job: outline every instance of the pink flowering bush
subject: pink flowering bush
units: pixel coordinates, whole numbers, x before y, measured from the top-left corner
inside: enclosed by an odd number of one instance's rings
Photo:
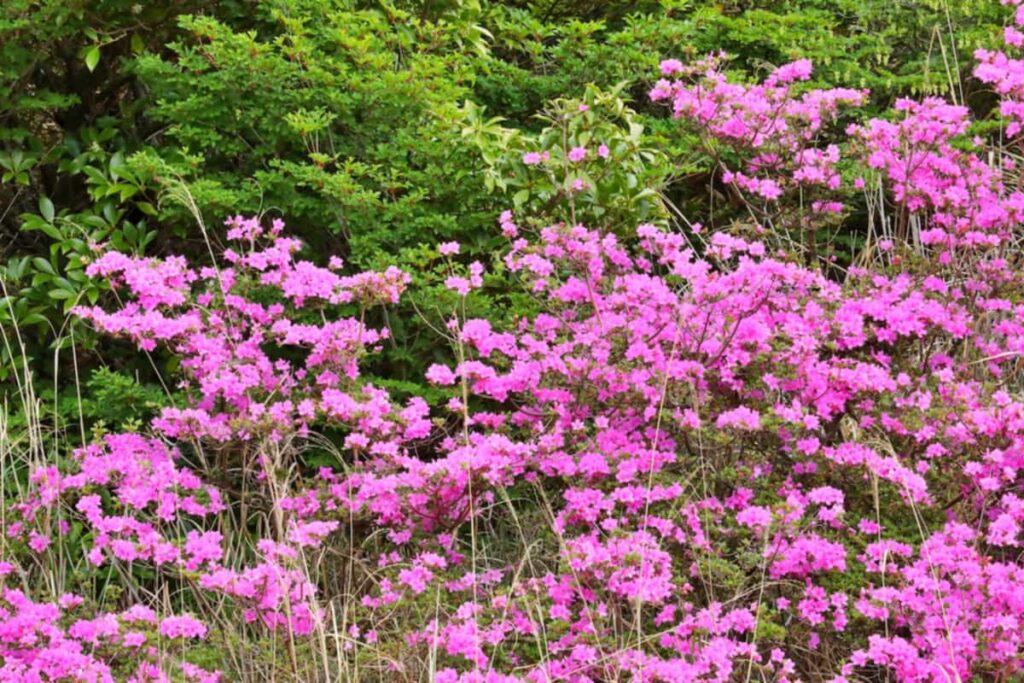
[[[841,147],[822,141],[829,128],[847,109],[864,103],[867,92],[845,88],[796,92],[797,86],[811,77],[812,64],[806,59],[777,68],[760,84],[747,86],[730,82],[724,73],[721,54],[685,67],[679,60],[665,60],[660,67],[664,76],[649,94],[653,101],[670,101],[674,116],[687,122],[697,136],[701,147],[712,160],[712,175],[722,181],[733,203],[755,219],[754,233],[784,235],[793,233],[812,261],[816,255],[816,230],[835,223],[844,206],[833,197],[843,184],[840,168]]]
[[[860,90],[800,90],[813,68],[805,61],[779,67],[759,86],[731,84],[713,57],[690,67],[669,59],[651,95],[720,154],[717,172],[751,210],[753,225],[699,236],[642,223],[626,236],[563,221],[534,230],[508,211],[499,224],[510,244],[501,261],[539,311],[510,325],[465,315],[465,303],[484,285],[485,265],[461,262],[458,243],[438,248],[456,302],[437,338],[450,346],[454,362],[433,364],[425,376],[442,398],[433,411],[424,397],[400,400],[360,375],[360,360],[389,339],[366,321],[368,308],[395,303],[410,280],[401,272],[345,274],[337,258],[324,266],[299,258],[301,244],[253,217],[228,220],[230,246],[210,265],[103,253],[88,274],[110,280],[116,297],[76,312],[104,332],[177,358],[182,403],[162,410],[146,434],[111,434],[34,473],[12,507],[0,613],[2,680],[215,680],[217,674],[174,655],[187,643],[206,639],[236,649],[238,636],[286,651],[280,678],[330,681],[344,676],[445,682],[898,680],[904,683],[1015,679],[1024,673],[1024,401],[1018,372],[1024,341],[1017,234],[1024,202],[1009,164],[968,134],[969,112],[938,100],[898,102],[890,118],[850,124],[845,142],[825,139],[824,129],[865,98]],[[886,258],[865,257],[836,279],[807,257],[810,241],[785,248],[784,229],[814,230],[853,201],[840,162],[854,171],[853,190],[881,191],[889,210],[877,220]],[[108,569],[132,588],[122,611],[102,611],[74,594],[30,601],[16,579],[54,559],[70,526],[85,530],[80,565]],[[1021,63],[1001,53],[981,52],[977,76],[1002,94],[1009,137],[1018,132]],[[609,148],[593,139],[564,150],[563,166],[605,163]],[[226,656],[218,664],[228,679],[258,678]],[[525,152],[521,163],[551,170],[546,150]]]
[[[6,584],[0,595],[0,654],[4,658],[0,670],[0,681],[55,681],[64,680],[105,682],[124,679],[139,683],[178,680],[200,683],[215,683],[221,676],[177,659],[172,650],[184,648],[191,640],[204,638],[207,630],[205,625],[190,615],[159,617],[152,609],[137,605],[119,614],[104,613],[90,615],[82,613],[83,598],[72,594],[64,594],[54,603],[35,603],[21,590],[8,584],[17,583],[16,568],[6,561],[0,564],[0,575]]]

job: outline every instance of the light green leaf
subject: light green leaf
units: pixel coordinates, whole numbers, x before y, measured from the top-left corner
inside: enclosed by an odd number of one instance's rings
[[[55,208],[53,203],[49,198],[42,196],[39,200],[39,210],[44,219],[49,223],[53,222],[55,215]]]
[[[98,45],[92,45],[86,49],[83,57],[87,68],[91,72],[94,70],[98,63],[100,58],[100,50]]]

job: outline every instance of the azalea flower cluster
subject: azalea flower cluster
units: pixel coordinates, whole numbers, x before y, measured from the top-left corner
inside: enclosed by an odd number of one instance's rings
[[[185,648],[190,641],[203,638],[207,631],[206,626],[190,615],[174,615],[161,618],[150,608],[137,605],[119,614],[103,613],[90,616],[76,613],[85,600],[80,596],[64,593],[56,603],[34,603],[23,590],[5,587],[0,594],[0,654],[3,660],[0,670],[0,680],[13,682],[70,680],[108,683],[119,679],[142,683],[171,682],[170,672],[189,683],[215,683],[220,680],[220,674],[208,672],[173,655],[171,650]],[[7,581],[17,578],[15,566],[8,562],[0,562],[0,577]]]
[[[835,190],[841,185],[841,177],[836,168],[840,149],[834,144],[820,150],[812,144],[824,127],[839,115],[841,107],[859,105],[865,100],[867,92],[842,88],[809,91],[801,95],[793,93],[793,84],[810,79],[813,65],[807,59],[778,67],[762,84],[750,86],[730,82],[722,70],[722,57],[704,59],[689,67],[676,60],[665,60],[661,65],[662,73],[677,80],[660,80],[650,94],[652,101],[670,100],[675,117],[693,121],[701,132],[732,149],[743,168],[733,168],[723,159],[722,180],[764,200],[777,201],[789,189],[819,185]]]
[[[446,329],[455,361],[431,366],[426,377],[443,398],[433,410],[421,397],[401,402],[360,375],[359,360],[388,336],[366,324],[366,307],[394,303],[410,280],[398,271],[344,275],[338,260],[324,267],[297,258],[302,245],[254,218],[231,218],[223,263],[195,269],[180,258],[144,259],[108,252],[89,268],[115,285],[118,303],[77,311],[101,330],[179,357],[185,405],[164,410],[148,435],[112,435],[75,453],[68,465],[37,470],[8,532],[31,558],[54,552],[65,515],[90,529],[86,559],[96,566],[142,564],[226,605],[203,621],[139,605],[74,621],[77,596],[37,604],[11,586],[0,599],[0,680],[113,680],[113,662],[130,650],[132,680],[168,680],[161,650],[146,650],[152,639],[210,638],[216,625],[236,619],[290,644],[325,639],[329,606],[346,601],[345,651],[386,649],[430,663],[432,679],[446,683],[592,681],[866,680],[886,676],[903,683],[1009,678],[1024,673],[1024,400],[1017,370],[1024,347],[1023,274],[1012,255],[1021,197],[1007,180],[1007,166],[964,138],[968,112],[936,100],[898,103],[895,119],[851,126],[849,145],[820,141],[824,125],[865,97],[859,90],[797,90],[812,72],[806,61],[780,67],[760,86],[732,85],[713,59],[688,67],[669,59],[651,97],[670,101],[681,123],[736,151],[728,182],[768,203],[813,186],[825,207],[843,202],[840,158],[874,176],[919,232],[894,232],[906,261],[849,270],[842,283],[756,239],[715,231],[699,251],[684,235],[643,224],[628,238],[563,223],[531,231],[506,212],[499,225],[511,242],[503,264],[538,302],[538,312],[506,327],[453,310]],[[266,521],[245,562],[227,560],[224,520],[243,505],[260,509]],[[999,85],[1012,126],[1024,66],[1000,53],[981,53],[978,77]],[[345,571],[367,568],[357,588],[342,592],[322,559],[333,550],[352,558]],[[328,432],[342,457],[337,467],[310,468],[299,455]],[[465,298],[484,286],[482,264],[445,283]],[[454,268],[460,246],[448,242],[437,251]],[[10,587],[19,570],[8,564],[3,577]],[[189,665],[185,677],[214,676]]]

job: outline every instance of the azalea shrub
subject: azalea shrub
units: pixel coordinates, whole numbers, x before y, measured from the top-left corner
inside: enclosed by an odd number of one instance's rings
[[[414,276],[397,267],[351,270],[339,256],[312,259],[282,220],[230,217],[223,249],[210,239],[208,258],[143,257],[97,246],[85,270],[110,292],[73,313],[101,334],[172,359],[174,391],[151,420],[134,431],[103,433],[61,458],[28,462],[5,510],[0,602],[0,681],[402,680],[459,683],[642,681],[1012,681],[1024,676],[1024,403],[1020,371],[1024,340],[1019,229],[1024,213],[1015,154],[1024,109],[1023,8],[999,50],[979,50],[975,76],[1001,97],[998,138],[978,131],[969,108],[936,98],[900,100],[883,117],[857,116],[870,97],[862,89],[816,88],[806,59],[780,66],[755,85],[730,79],[719,54],[697,60],[665,59],[649,98],[713,159],[712,175],[747,216],[728,225],[587,225],[575,221],[576,199],[600,223],[596,188],[614,158],[639,159],[587,105],[563,106],[558,123],[575,137],[521,152],[515,184],[537,179],[562,221],[523,213],[527,200],[494,218],[504,251],[486,265],[456,240],[436,244],[425,257],[447,291],[431,331],[452,362],[430,364],[422,379],[430,395],[399,395],[362,370],[391,340],[384,313],[408,295]],[[821,238],[853,211],[869,211],[872,226],[857,257],[844,263],[821,251]],[[515,319],[477,317],[473,303],[497,269],[529,305]]]

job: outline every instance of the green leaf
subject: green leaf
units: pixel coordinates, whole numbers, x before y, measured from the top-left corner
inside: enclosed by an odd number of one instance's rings
[[[30,313],[19,321],[20,324],[24,326],[45,324],[47,320],[44,316],[38,313]]]
[[[32,262],[37,269],[41,271],[52,275],[56,274],[51,264],[46,260],[40,257],[33,257]]]
[[[55,215],[55,208],[53,202],[48,198],[42,195],[39,200],[39,210],[44,219],[49,223],[53,222]]]
[[[64,236],[58,228],[50,224],[45,223],[40,225],[38,229],[54,240],[63,241]]]
[[[83,58],[88,71],[93,72],[99,61],[100,57],[100,50],[98,45],[93,45],[86,48]]]

